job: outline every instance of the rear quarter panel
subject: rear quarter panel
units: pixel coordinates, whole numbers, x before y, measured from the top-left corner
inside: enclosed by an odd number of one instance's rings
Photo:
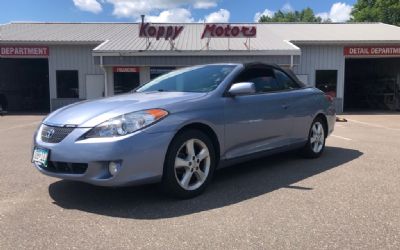
[[[291,104],[291,114],[293,118],[292,137],[294,143],[306,141],[308,137],[309,130],[311,126],[312,121],[316,118],[317,115],[322,114],[327,117],[329,132],[333,127],[332,120],[335,115],[334,107],[325,97],[323,92],[317,89],[313,88],[305,88],[293,91],[294,97]]]

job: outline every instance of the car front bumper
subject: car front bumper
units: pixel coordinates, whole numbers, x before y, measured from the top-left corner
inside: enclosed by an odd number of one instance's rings
[[[46,175],[63,179],[79,181],[101,186],[122,186],[151,183],[160,181],[163,173],[163,166],[166,153],[170,142],[174,136],[174,132],[150,133],[144,131],[140,131],[126,136],[110,138],[97,138],[80,140],[81,136],[90,130],[90,128],[76,128],[59,143],[47,143],[42,140],[41,135],[42,125],[35,134],[33,146],[49,150],[49,163],[62,164],[84,165],[88,168],[82,173],[73,173],[65,171],[54,171],[36,164],[33,165],[41,172]],[[109,172],[108,167],[110,162],[115,162],[120,163],[120,168],[116,175],[112,176]]]

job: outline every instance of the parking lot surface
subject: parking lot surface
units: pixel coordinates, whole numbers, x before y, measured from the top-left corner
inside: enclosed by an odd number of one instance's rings
[[[86,184],[64,181],[42,175],[30,164],[32,136],[43,116],[0,116],[0,249],[170,249],[320,249],[400,249],[400,114],[354,114],[340,116],[348,119],[348,123],[338,123],[332,136],[328,138],[326,150],[321,158],[314,160],[301,159],[294,153],[283,154],[254,161],[218,171],[211,186],[202,196],[189,200],[174,200],[160,193],[157,185],[112,189],[91,186]]]

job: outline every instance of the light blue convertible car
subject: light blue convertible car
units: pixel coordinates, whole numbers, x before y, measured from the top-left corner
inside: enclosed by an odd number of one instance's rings
[[[70,180],[80,181],[103,186],[122,186],[158,182],[162,182],[163,189],[176,196],[183,198],[193,197],[203,192],[210,182],[216,168],[227,166],[243,161],[283,151],[299,149],[305,157],[316,158],[322,154],[327,136],[333,131],[335,122],[335,112],[332,99],[316,88],[304,86],[292,73],[277,66],[259,63],[249,64],[216,64],[195,66],[177,70],[160,77],[127,94],[69,105],[54,112],[44,119],[34,136],[33,156],[32,161],[38,170],[47,175]]]

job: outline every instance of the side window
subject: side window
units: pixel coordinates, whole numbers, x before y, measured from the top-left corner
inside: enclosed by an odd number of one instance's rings
[[[279,70],[273,70],[275,71],[275,75],[277,79],[278,82],[282,85],[285,90],[298,89],[299,87],[299,85],[294,81],[285,73]]]
[[[274,73],[272,69],[264,68],[249,68],[251,69],[247,69],[243,72],[236,78],[235,83],[240,82],[252,82],[255,84],[256,92],[258,93],[262,93],[282,90],[284,88],[278,82],[275,78]]]

